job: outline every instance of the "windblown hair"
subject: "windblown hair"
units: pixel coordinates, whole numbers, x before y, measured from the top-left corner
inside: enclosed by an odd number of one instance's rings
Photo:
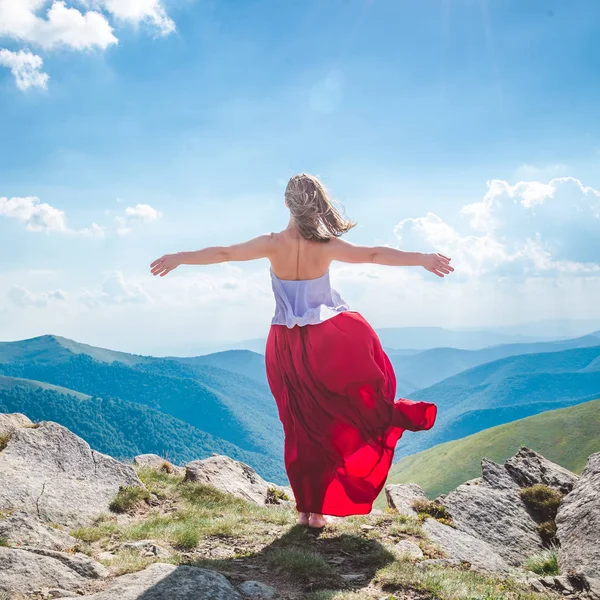
[[[290,211],[303,237],[308,240],[325,242],[335,237],[340,237],[357,224],[345,218],[342,213],[343,209],[342,205],[330,197],[322,183],[314,176],[302,173],[294,176],[289,180],[285,193],[286,204]]]

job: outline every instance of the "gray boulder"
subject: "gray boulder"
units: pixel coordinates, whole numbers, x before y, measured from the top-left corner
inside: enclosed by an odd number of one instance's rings
[[[418,500],[427,501],[428,499],[423,489],[417,484],[411,482],[406,484],[390,484],[385,487],[385,491],[387,502],[389,507],[395,509],[398,513],[410,516],[416,517],[417,513],[413,508],[413,501]]]
[[[20,548],[21,549],[39,555],[49,557],[64,564],[70,569],[83,577],[90,579],[103,578],[109,576],[109,571],[101,564],[90,558],[86,555],[82,553],[67,553],[41,548],[26,546]]]
[[[133,468],[105,455],[92,450],[86,442],[61,425],[51,422],[44,422],[35,428],[19,428],[14,431],[6,447],[0,454],[0,509],[18,509],[36,515],[41,519],[72,525],[88,525],[100,514],[108,512],[110,503],[121,486],[143,486]]]
[[[542,551],[544,547],[538,531],[538,524],[530,513],[520,496],[520,489],[537,484],[544,484],[553,488],[560,492],[570,488],[577,480],[577,476],[533,451],[524,447],[502,465],[485,458],[482,461],[482,477],[462,485],[440,498],[447,508],[457,529],[488,543],[511,565],[520,566],[525,559]]]
[[[394,553],[402,559],[416,560],[420,560],[424,558],[423,552],[419,546],[415,543],[409,540],[405,539],[400,541],[394,545]]]
[[[29,418],[22,414],[18,413],[13,413],[9,414],[3,413],[0,416],[0,436],[10,434],[17,429],[24,427],[33,427],[34,423]]]
[[[558,511],[556,519],[557,527],[557,535],[560,541],[559,564],[561,571],[578,570],[591,578],[600,579],[600,453],[594,453],[588,459],[587,464],[573,490],[564,498]]]
[[[155,563],[142,571],[118,577],[105,591],[85,597],[89,600],[138,600],[196,600],[242,600],[242,596],[238,593],[223,575],[215,572],[199,568],[187,566],[178,566],[162,563]]]
[[[77,544],[77,540],[65,532],[45,524],[35,517],[19,510],[4,518],[0,518],[0,538],[4,538],[13,544],[32,546],[54,550],[64,550],[69,549]]]
[[[20,549],[0,547],[0,591],[8,594],[25,593],[33,592],[42,588],[59,588],[71,591],[75,591],[81,589],[87,580],[78,573],[62,562],[50,557],[40,555]]]
[[[555,463],[547,459],[538,453],[526,447],[522,447],[518,452],[504,463],[504,467],[514,481],[521,487],[528,487],[540,483],[555,489],[563,494],[567,494],[572,490],[578,479],[577,475]]]
[[[274,488],[283,492],[290,497],[291,490],[265,481],[249,466],[225,456],[214,455],[206,459],[193,461],[186,465],[186,481],[192,481],[212,486],[223,492],[228,493],[253,503],[263,505],[268,501],[268,488]]]
[[[153,540],[140,540],[138,541],[123,543],[120,548],[135,550],[149,557],[154,556],[160,558],[168,558],[172,553],[157,542]]]
[[[432,518],[426,518],[422,527],[430,539],[437,544],[448,554],[447,558],[469,562],[475,569],[498,572],[509,572],[509,565],[491,545],[486,542],[463,531],[455,529]]]
[[[185,468],[173,465],[172,463],[156,454],[144,454],[134,457],[134,465],[143,468],[149,468],[170,473],[181,476],[185,475]]]

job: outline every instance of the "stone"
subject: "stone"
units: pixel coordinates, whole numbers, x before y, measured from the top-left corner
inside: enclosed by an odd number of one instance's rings
[[[478,485],[461,485],[444,496],[443,503],[447,508],[457,529],[488,543],[511,565],[520,566],[526,558],[539,553],[544,549],[538,530],[538,524],[531,515],[520,496],[521,488],[512,476],[518,469],[513,466],[513,474],[504,466],[485,458],[481,460],[482,476]],[[523,473],[533,473],[534,467],[527,467],[524,454],[521,450],[520,459],[513,461]],[[527,486],[537,482],[528,480]],[[540,464],[536,457],[536,464]]]
[[[91,524],[98,515],[109,512],[109,505],[121,486],[143,486],[132,467],[91,449],[86,442],[61,425],[51,422],[43,422],[34,428],[21,427],[14,431],[6,447],[0,454],[0,509],[23,510],[41,519],[71,526],[83,526]]]
[[[541,483],[559,491],[563,495],[569,493],[578,480],[578,476],[570,471],[555,463],[547,459],[538,453],[526,447],[522,447],[518,452],[504,463],[504,467],[511,477],[521,488],[528,487]]]
[[[78,597],[78,594],[67,590],[57,588],[48,590],[48,596],[51,598],[67,598]]]
[[[166,459],[155,454],[143,454],[135,457],[133,461],[135,466],[142,468],[149,468],[174,474],[180,476],[185,476],[185,468],[174,465]]]
[[[27,427],[33,427],[34,423],[29,418],[22,414],[18,413],[13,413],[9,414],[3,413],[0,416],[0,436],[12,434],[16,429]]]
[[[75,572],[83,577],[90,579],[103,578],[109,576],[109,571],[101,564],[82,553],[67,553],[35,547],[25,546],[19,549],[54,559],[62,563]]]
[[[408,540],[402,540],[394,545],[394,551],[396,555],[402,558],[407,558],[413,560],[419,560],[424,558],[423,552],[419,546],[415,543]]]
[[[462,561],[458,559],[454,558],[440,558],[436,559],[428,559],[418,562],[415,566],[422,569],[430,567],[438,567],[458,566],[462,565]]]
[[[154,556],[160,558],[167,558],[171,556],[171,552],[158,544],[158,543],[152,540],[139,540],[141,541],[129,542],[122,544],[121,548],[136,550],[150,556]]]
[[[97,554],[97,560],[103,562],[109,562],[115,559],[115,554],[112,552],[106,551],[104,551]]]
[[[90,600],[151,600],[224,600],[243,600],[241,596],[223,575],[209,570],[188,566],[179,566],[163,563],[154,563],[142,571],[117,577],[107,589],[101,592],[84,597]]]
[[[64,563],[53,558],[37,554],[20,549],[0,547],[0,591],[10,594],[21,593],[30,593],[43,588],[58,588],[70,591],[78,591],[86,583],[86,579]]]
[[[33,516],[21,511],[17,511],[0,520],[0,538],[5,538],[14,545],[22,545],[33,546],[54,550],[64,550],[72,548],[78,543],[76,539],[63,531],[49,526]]]
[[[289,497],[289,489],[265,481],[249,466],[225,456],[216,455],[202,460],[193,461],[187,464],[185,480],[212,486],[223,492],[231,494],[255,504],[264,505],[267,501],[269,488],[274,488],[286,493]]]
[[[465,532],[441,523],[433,518],[427,517],[422,526],[423,530],[433,542],[437,544],[447,553],[449,558],[468,562],[476,568],[483,570],[503,573],[509,571],[509,565],[490,544]]]
[[[365,579],[365,575],[360,573],[352,573],[348,574],[343,574],[340,576],[343,581],[347,583],[355,583],[361,581]]]
[[[385,487],[385,491],[387,502],[389,507],[404,515],[417,517],[417,513],[412,506],[415,500],[427,501],[428,499],[423,490],[418,484],[412,483],[407,484],[390,484]]]
[[[274,588],[257,581],[246,581],[239,586],[239,589],[245,597],[258,600],[269,600],[275,598],[276,592]]]
[[[589,456],[588,461],[579,479],[569,494],[563,500],[556,515],[557,535],[560,542],[559,557],[559,566],[561,573],[571,570],[580,572],[591,578],[600,578],[600,453],[596,453]]]

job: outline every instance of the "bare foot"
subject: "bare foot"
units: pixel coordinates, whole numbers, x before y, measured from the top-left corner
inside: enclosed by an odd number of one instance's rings
[[[309,524],[309,513],[298,513],[297,525],[306,526],[310,525]]]
[[[320,529],[326,526],[328,523],[327,519],[321,514],[311,513],[308,524],[310,528]]]

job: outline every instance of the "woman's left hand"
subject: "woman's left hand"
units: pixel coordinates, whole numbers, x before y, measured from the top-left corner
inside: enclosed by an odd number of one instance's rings
[[[163,277],[176,268],[181,264],[181,260],[179,254],[167,254],[154,261],[151,265],[151,271],[154,276],[159,275]]]

